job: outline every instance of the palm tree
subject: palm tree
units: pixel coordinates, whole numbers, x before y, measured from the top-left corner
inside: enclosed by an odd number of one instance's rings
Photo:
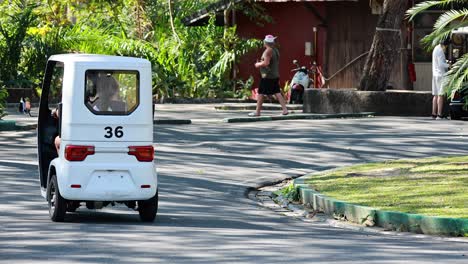
[[[442,40],[449,38],[454,30],[464,27],[468,27],[468,5],[466,0],[433,0],[420,3],[407,11],[407,15],[411,21],[419,14],[430,9],[435,8],[447,10],[442,14],[440,15],[435,24],[433,32],[423,38],[421,41],[429,51],[439,44]],[[452,65],[451,69],[447,72],[447,77],[445,81],[445,93],[450,98],[453,96],[454,92],[463,89],[468,89],[468,53],[466,53]],[[468,104],[468,98],[465,98],[465,102]]]
[[[379,18],[370,51],[369,51],[360,81],[359,89],[365,91],[385,91],[395,59],[397,56],[397,49],[394,48],[398,46],[400,30],[407,4],[407,0],[385,0],[383,3],[383,11]]]

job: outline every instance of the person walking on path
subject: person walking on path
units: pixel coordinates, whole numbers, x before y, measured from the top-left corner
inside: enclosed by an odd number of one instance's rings
[[[256,111],[248,115],[251,116],[260,116],[264,99],[264,96],[275,95],[277,99],[281,105],[282,109],[282,115],[288,115],[288,110],[285,101],[280,91],[279,80],[279,59],[280,55],[278,50],[275,46],[275,39],[277,38],[271,35],[267,35],[264,40],[264,44],[265,50],[262,55],[261,60],[255,63],[255,67],[259,69],[261,74],[261,79],[257,97],[257,102]]]
[[[24,109],[24,113],[28,114],[31,118],[32,115],[31,114],[31,103],[29,98],[27,97],[25,98]]]
[[[443,90],[443,78],[449,67],[449,64],[446,63],[445,51],[449,43],[449,39],[445,39],[445,40],[435,47],[432,54],[432,71],[433,75],[432,82],[432,92],[433,96],[432,107],[432,118],[438,120],[443,118],[443,107],[444,101]]]
[[[18,105],[18,110],[22,115],[24,112],[24,101],[22,96]]]

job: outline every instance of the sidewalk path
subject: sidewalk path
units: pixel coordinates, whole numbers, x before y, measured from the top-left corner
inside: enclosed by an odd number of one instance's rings
[[[190,120],[194,123],[204,123],[223,122],[223,119],[230,118],[248,117],[248,113],[252,112],[252,110],[216,110],[215,107],[220,106],[231,106],[234,104],[156,104],[154,119],[157,120]],[[8,115],[3,119],[8,120],[15,120],[18,125],[28,125],[37,123],[38,108],[33,108],[32,111],[33,118],[28,115],[19,113],[13,108],[8,108],[6,112]],[[272,109],[277,108],[279,110],[268,110],[262,111],[262,116],[276,116],[281,114],[281,110],[277,104],[265,104],[265,107]],[[252,104],[242,104],[243,107],[250,108],[255,107],[255,104],[251,103]],[[297,110],[297,106],[289,113],[302,113],[302,110]]]
[[[216,110],[215,107],[222,106],[229,106],[233,104],[157,104],[156,107],[155,119],[191,119],[193,123],[202,123],[221,122],[227,118],[231,118],[248,117],[248,114],[254,110]],[[279,107],[278,110],[268,110],[262,111],[262,116],[273,116],[281,114],[281,110]],[[302,113],[302,110],[291,110],[291,113]],[[265,104],[266,107],[274,108],[275,104]],[[255,106],[255,104],[242,104],[242,106]]]

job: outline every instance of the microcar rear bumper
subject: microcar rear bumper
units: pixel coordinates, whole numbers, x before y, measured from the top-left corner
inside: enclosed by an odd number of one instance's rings
[[[59,173],[57,170],[57,177],[61,194],[64,198],[69,200],[92,201],[123,201],[144,200],[152,198],[156,193],[158,185],[156,169],[153,162],[111,163],[94,166],[89,166],[89,164],[76,162],[66,162]]]

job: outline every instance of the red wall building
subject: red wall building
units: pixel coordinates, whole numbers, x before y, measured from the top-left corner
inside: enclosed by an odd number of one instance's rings
[[[267,14],[273,18],[273,23],[258,26],[249,18],[243,15],[236,15],[237,31],[240,37],[263,39],[265,35],[270,34],[279,37],[276,39],[280,52],[280,83],[281,87],[292,78],[293,74],[290,70],[296,67],[292,62],[295,58],[302,65],[310,66],[313,61],[317,61],[318,65],[322,65],[324,60],[324,46],[326,42],[326,30],[321,26],[322,22],[314,13],[312,9],[321,16],[325,17],[325,2],[311,2],[303,3],[282,1],[277,3],[261,3],[265,9]],[[258,84],[259,76],[258,70],[254,66],[255,61],[261,57],[263,49],[251,54],[247,55],[241,59],[241,63],[238,65],[239,77],[245,79],[252,75],[256,80],[255,85]],[[311,44],[311,56],[305,56],[305,47],[307,41]],[[314,26],[318,32],[315,34],[313,30]],[[317,42],[317,49],[313,46]],[[314,54],[316,50],[318,54]]]
[[[325,77],[334,77],[326,83],[326,87],[335,88],[357,88],[366,58],[366,52],[370,50],[378,17],[373,11],[371,6],[381,6],[384,0],[255,0],[254,3],[264,8],[266,14],[273,19],[273,23],[266,23],[262,26],[257,25],[260,19],[246,17],[240,10],[230,16],[233,24],[237,24],[237,31],[240,37],[262,39],[268,34],[276,35],[280,51],[280,84],[283,88],[285,83],[291,80],[293,74],[291,70],[296,67],[291,63],[295,58],[300,64],[309,67],[314,60],[322,69]],[[406,25],[402,26],[401,43],[399,55],[395,60],[395,65],[390,77],[389,85],[397,89],[408,89],[407,76],[408,51],[408,41]],[[259,49],[258,51],[245,55],[237,66],[238,78],[246,79],[253,75],[256,81],[254,87],[258,87],[259,73],[254,66],[255,61],[261,57],[263,49]],[[217,11],[218,24],[223,25],[223,11],[227,6],[228,1],[219,1],[217,4],[196,14],[187,20],[186,25],[200,25],[203,19],[207,20],[210,11]],[[312,56],[306,56],[305,48],[306,41],[312,44]],[[235,0],[237,3],[249,1]],[[410,6],[413,0],[408,0]],[[317,33],[313,32],[315,27]]]

